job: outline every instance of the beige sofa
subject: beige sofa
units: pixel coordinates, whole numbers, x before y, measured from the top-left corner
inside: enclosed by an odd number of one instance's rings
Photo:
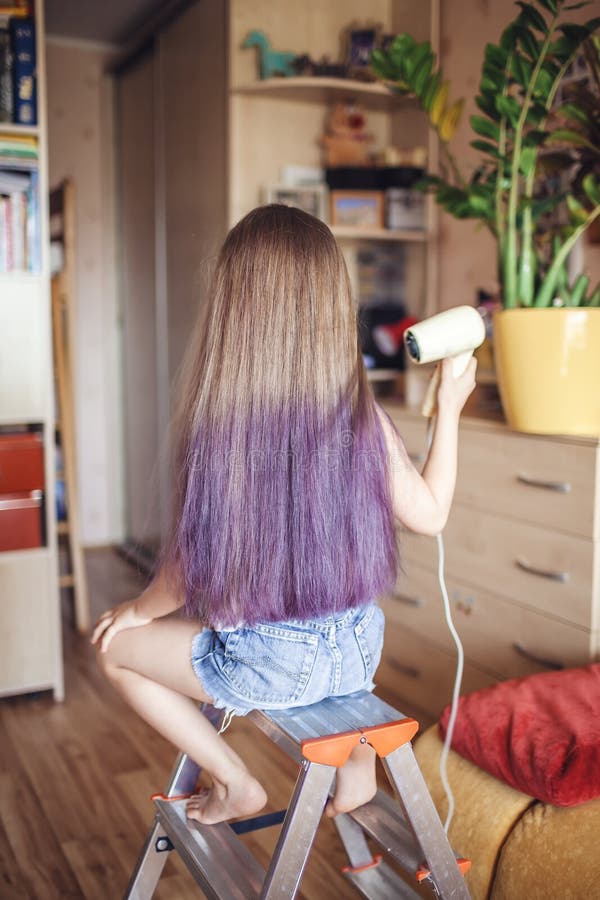
[[[450,828],[450,839],[455,850],[472,861],[472,868],[466,877],[472,900],[585,900],[600,898],[600,798],[574,807],[555,807],[538,801],[506,785],[451,750],[448,762],[448,775],[455,796],[456,810]],[[436,725],[427,730],[415,743],[415,753],[440,815],[444,819],[447,812],[447,803],[439,775],[439,764],[442,745]]]

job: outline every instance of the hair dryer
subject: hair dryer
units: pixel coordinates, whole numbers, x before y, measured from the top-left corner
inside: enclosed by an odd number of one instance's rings
[[[458,378],[465,370],[474,350],[482,344],[486,336],[484,321],[475,308],[466,305],[444,311],[413,326],[405,331],[404,338],[407,354],[415,362],[421,364],[442,360],[449,357],[453,359],[453,374]],[[437,391],[440,379],[440,371],[438,367],[428,387],[422,408],[423,415],[430,417],[435,409]]]

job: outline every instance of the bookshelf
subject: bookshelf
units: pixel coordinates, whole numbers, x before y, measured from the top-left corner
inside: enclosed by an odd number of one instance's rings
[[[41,545],[0,551],[0,697],[50,689],[58,701],[64,696],[54,488],[54,412],[51,337],[48,208],[47,130],[45,100],[44,12],[43,0],[35,0],[33,7],[37,60],[37,122],[28,125],[0,123],[0,138],[29,138],[37,147],[37,162],[21,168],[12,161],[0,158],[0,177],[4,171],[35,171],[34,233],[29,235],[36,243],[31,256],[28,248],[22,264],[10,271],[0,272],[0,430],[3,435],[21,431],[34,431],[40,435],[43,451],[43,492]],[[5,522],[0,528],[5,534],[10,525]]]
[[[386,34],[408,31],[419,40],[428,39],[436,52],[439,45],[439,0],[427,0],[420,4],[406,0],[375,0],[367,8],[362,0],[334,0],[325,6],[314,0],[287,9],[284,17],[277,0],[263,0],[259,8],[237,0],[230,0],[228,29],[229,65],[228,77],[229,174],[228,225],[232,226],[250,209],[264,201],[264,188],[279,183],[279,173],[284,165],[321,167],[323,156],[321,141],[329,108],[339,101],[357,100],[367,116],[367,131],[374,136],[373,147],[395,146],[407,151],[418,145],[427,149],[429,171],[438,170],[438,143],[412,96],[397,94],[381,83],[334,77],[275,77],[259,80],[257,50],[243,46],[246,35],[253,29],[264,29],[273,47],[317,58],[327,54],[331,60],[340,58],[339,37],[352,21],[356,27],[367,19],[381,24]],[[332,232],[341,243],[357,293],[356,260],[362,246],[382,241],[406,245],[406,292],[410,297],[409,312],[420,317],[437,311],[437,212],[433,198],[426,197],[425,229],[366,229],[332,225]]]

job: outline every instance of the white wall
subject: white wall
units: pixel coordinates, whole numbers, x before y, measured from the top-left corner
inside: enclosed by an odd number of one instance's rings
[[[117,296],[115,218],[113,92],[111,79],[104,74],[104,68],[115,49],[109,46],[48,36],[46,42],[50,186],[54,186],[67,176],[73,180],[76,194],[76,274],[77,278],[76,323],[75,401],[79,479],[79,494],[82,540],[85,545],[105,544],[122,539],[124,529],[123,520],[120,330]]]

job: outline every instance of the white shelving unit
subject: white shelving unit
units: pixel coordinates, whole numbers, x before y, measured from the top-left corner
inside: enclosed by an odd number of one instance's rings
[[[32,425],[41,430],[43,437],[45,486],[44,492],[45,542],[43,547],[0,553],[0,696],[52,689],[56,700],[62,700],[64,696],[54,490],[54,416],[48,225],[48,179],[43,0],[35,0],[38,126],[0,124],[0,134],[37,136],[39,161],[39,213],[41,220],[41,269],[39,273],[17,272],[0,275],[0,425],[6,430],[13,426]]]

